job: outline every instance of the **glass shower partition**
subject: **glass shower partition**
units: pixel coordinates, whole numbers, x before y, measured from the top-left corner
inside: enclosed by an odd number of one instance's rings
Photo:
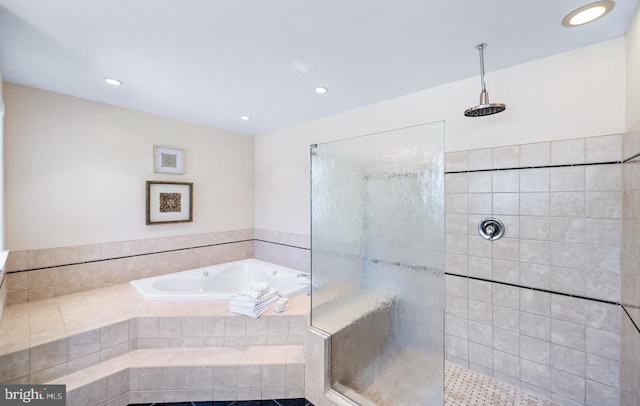
[[[311,325],[331,335],[331,387],[360,405],[444,405],[444,122],[428,124],[311,146],[311,257],[312,270]]]

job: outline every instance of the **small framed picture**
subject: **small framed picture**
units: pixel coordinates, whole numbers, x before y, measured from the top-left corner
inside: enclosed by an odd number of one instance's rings
[[[184,174],[184,157],[183,150],[180,149],[158,146],[154,146],[154,172],[157,173]]]
[[[149,225],[153,224],[168,223],[193,222],[193,183],[154,181],[146,181],[146,224]]]

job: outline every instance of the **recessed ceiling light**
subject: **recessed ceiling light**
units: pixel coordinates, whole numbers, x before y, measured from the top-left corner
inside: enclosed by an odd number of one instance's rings
[[[562,21],[562,25],[566,27],[573,27],[583,25],[602,17],[608,13],[614,8],[615,4],[613,1],[598,1],[579,8],[568,14]]]
[[[118,86],[122,85],[122,81],[112,78],[104,78],[104,81],[108,84],[114,86]]]
[[[324,94],[328,92],[328,89],[325,87],[317,87],[316,89],[315,87],[315,92],[319,94]]]
[[[240,116],[240,119],[243,120],[250,120],[251,118],[251,117],[247,115],[244,115]]]

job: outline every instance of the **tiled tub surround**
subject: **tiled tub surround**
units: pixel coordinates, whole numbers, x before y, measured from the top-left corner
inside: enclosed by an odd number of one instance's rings
[[[594,404],[619,404],[620,324],[620,260],[621,240],[623,135],[596,137],[457,152],[447,154],[445,186],[446,238],[446,351],[448,360],[567,405]],[[505,237],[492,243],[483,239],[477,233],[478,221],[491,216],[502,220],[506,227]]]
[[[622,390],[622,406],[634,406],[640,404],[640,334],[637,329],[640,325],[640,132],[625,135],[625,162],[623,166],[623,186],[622,261],[621,269],[622,287],[621,305],[629,316],[622,319],[622,332],[620,385]]]
[[[307,272],[310,272],[310,236],[291,233],[287,233],[260,229],[254,229],[255,244],[254,249],[255,258],[272,263],[277,264]]]
[[[25,383],[41,383],[84,369],[135,350],[156,348],[264,346],[273,345],[302,345],[307,315],[309,311],[309,299],[305,294],[290,299],[290,310],[279,315],[271,310],[258,319],[228,313],[228,302],[159,302],[145,301],[127,284],[120,285],[12,306],[5,309],[5,316],[0,327],[0,382]]]
[[[249,258],[255,258],[309,272],[309,236],[263,230],[247,229],[223,232],[151,239],[25,251],[11,252],[8,260],[5,292],[7,296],[7,305],[19,304],[108,286],[137,279]]]

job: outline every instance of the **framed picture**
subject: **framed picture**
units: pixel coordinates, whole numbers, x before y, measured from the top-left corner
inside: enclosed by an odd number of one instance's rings
[[[154,172],[157,173],[184,174],[184,155],[182,149],[169,148],[169,147],[154,146]]]
[[[154,181],[146,181],[146,225],[186,222],[193,222],[193,183]]]

